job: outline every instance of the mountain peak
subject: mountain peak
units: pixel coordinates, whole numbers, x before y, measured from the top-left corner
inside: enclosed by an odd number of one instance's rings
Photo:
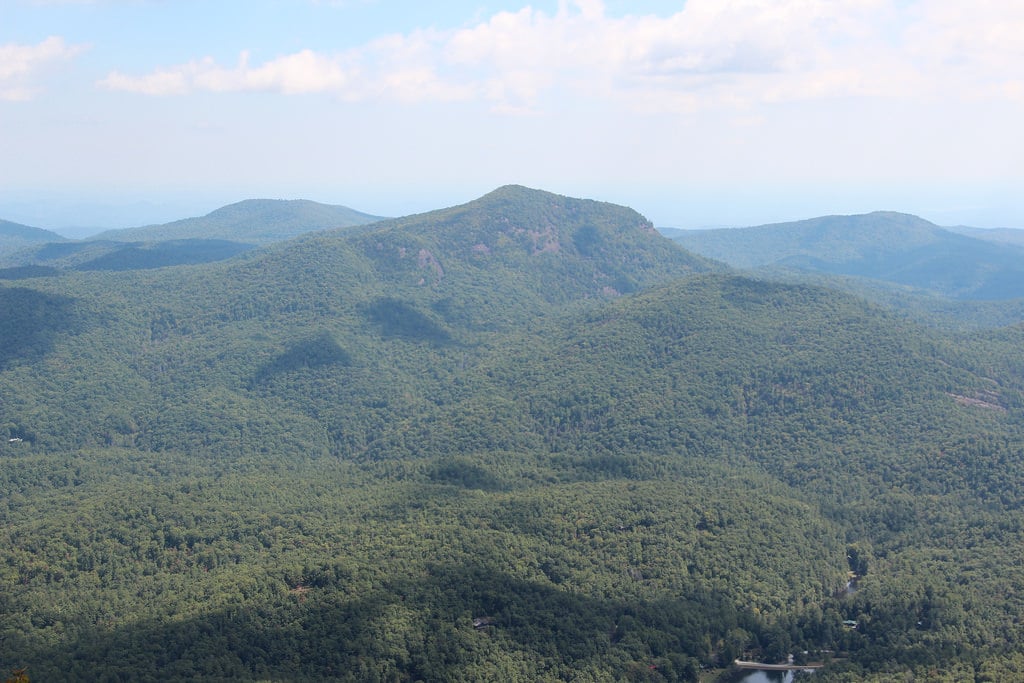
[[[175,239],[224,239],[253,244],[265,244],[285,240],[307,232],[366,224],[378,221],[381,217],[369,215],[344,206],[323,204],[308,200],[248,199],[216,209],[205,216],[180,220],[165,224],[105,232],[95,237],[119,241],[161,241]]]
[[[0,219],[0,256],[5,256],[17,253],[24,249],[33,247],[50,242],[63,242],[67,239],[57,233],[42,229]]]
[[[342,232],[335,237],[356,245],[378,271],[396,279],[388,286],[453,287],[459,272],[467,277],[463,286],[500,292],[512,282],[530,292],[525,298],[553,301],[617,296],[686,272],[710,270],[709,261],[690,254],[656,232],[649,220],[630,208],[609,203],[572,198],[516,185],[505,185],[462,205],[386,221],[358,233]]]
[[[257,215],[270,217],[277,216],[289,216],[303,210],[318,210],[322,208],[333,208],[331,206],[309,200],[301,199],[287,200],[283,199],[253,198],[239,201],[216,209],[207,214],[204,218],[224,219],[237,218],[251,219]]]
[[[519,194],[546,194],[550,195],[555,194],[548,191],[532,188],[518,184],[511,183],[500,186],[482,196],[481,199],[493,196],[499,196]]]
[[[632,211],[632,209],[602,201],[567,196],[545,190],[532,188],[516,184],[507,184],[497,188],[468,203],[466,206],[480,204],[490,206],[505,204],[518,204],[522,202],[549,202],[556,206],[570,206],[586,204],[623,208]]]
[[[644,242],[653,237],[660,243],[663,239],[645,217],[628,207],[586,199],[579,199],[517,185],[505,185],[465,204],[396,220],[390,223],[397,229],[407,230],[441,240],[453,247],[464,246],[479,254],[523,252],[527,254],[554,253],[593,257],[610,249],[621,248],[637,240]]]
[[[39,242],[64,241],[65,238],[54,232],[40,228],[25,225],[5,220],[0,219],[0,238],[7,238],[19,240],[26,242]]]
[[[1016,299],[1024,294],[1020,251],[1011,245],[997,245],[949,231],[915,215],[888,211],[877,211],[867,214],[826,216],[788,223],[781,223],[748,228],[682,232],[674,235],[677,242],[696,252],[741,268],[776,267],[859,277],[927,290],[946,297],[966,299]]]

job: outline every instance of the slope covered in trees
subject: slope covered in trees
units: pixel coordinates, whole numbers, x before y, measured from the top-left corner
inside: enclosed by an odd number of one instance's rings
[[[967,235],[976,238],[1000,244],[1009,244],[1024,247],[1024,229],[1016,228],[977,228],[966,226],[954,226],[947,229],[953,232]]]
[[[47,242],[58,242],[66,240],[60,235],[50,231],[4,220],[0,220],[0,257],[8,255],[30,246]]]
[[[57,270],[132,270],[207,263],[226,259],[258,246],[287,240],[305,233],[344,227],[351,228],[372,223],[382,219],[341,206],[326,205],[306,200],[278,200],[258,199],[244,201],[220,208],[203,217],[185,219],[166,224],[108,231],[86,240],[68,241],[53,233],[38,231],[28,243],[23,235],[10,249],[5,249],[3,224],[0,225],[0,273],[0,279],[12,279],[55,274]],[[23,228],[18,235],[34,228]]]
[[[344,206],[328,205],[306,200],[250,199],[220,208],[204,216],[180,220],[165,224],[107,231],[96,236],[95,239],[134,242],[138,241],[151,242],[192,239],[218,239],[259,245],[286,240],[311,231],[368,224],[378,221],[381,217],[369,215]]]
[[[823,680],[865,680],[918,671],[998,681],[1024,658],[1019,549],[1024,525],[1024,373],[1019,326],[952,337],[819,286],[770,283],[726,273],[659,236],[639,214],[621,207],[508,186],[468,204],[353,231],[320,232],[220,263],[154,270],[73,272],[0,284],[1,491],[0,668],[27,667],[33,678],[368,680],[696,680],[702,667],[724,666],[740,655],[778,661],[791,652],[830,650],[839,660],[818,675]],[[855,593],[844,589],[851,569],[859,574]]]
[[[7,259],[6,263],[15,264],[0,269],[0,279],[13,280],[57,275],[61,270],[107,270],[120,271],[159,268],[180,265],[191,265],[214,262],[227,259],[252,249],[252,245],[224,240],[206,239],[186,239],[150,243],[97,240],[74,242],[51,243],[31,249],[18,252]]]
[[[748,228],[683,231],[672,232],[673,238],[688,249],[740,268],[782,267],[836,275],[856,276],[893,283],[950,298],[964,300],[999,300],[1024,298],[1024,249],[1009,243],[1002,244],[940,228],[918,217],[891,212],[876,212],[871,214],[848,216],[829,216],[794,222]]]

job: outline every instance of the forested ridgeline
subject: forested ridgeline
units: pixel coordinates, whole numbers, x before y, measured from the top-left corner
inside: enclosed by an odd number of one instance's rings
[[[80,272],[5,283],[1,289],[0,550],[0,671],[25,667],[35,680],[243,679],[298,680],[692,680],[739,657],[828,659],[819,680],[887,680],[908,672],[949,680],[1011,680],[1022,658],[1022,433],[1021,327],[953,336],[820,286],[772,283],[734,276],[673,246],[631,210],[510,187],[463,206],[352,231],[320,233],[214,264],[117,272]]]
[[[916,216],[886,211],[880,211],[862,215],[828,216],[793,222],[738,229],[678,230],[671,232],[673,239],[695,252],[740,268],[783,268],[806,272],[849,276],[888,284],[895,289],[906,288],[927,292],[945,299],[972,301],[1012,300],[1024,297],[1024,231],[942,228]]]
[[[0,280],[18,280],[37,277],[51,277],[68,270],[103,271],[123,271],[209,263],[228,259],[255,247],[288,240],[305,233],[342,228],[354,230],[382,219],[341,206],[326,205],[304,200],[262,200],[242,201],[216,210],[205,216],[185,219],[166,224],[106,231],[83,240],[68,240],[55,233],[0,220]]]

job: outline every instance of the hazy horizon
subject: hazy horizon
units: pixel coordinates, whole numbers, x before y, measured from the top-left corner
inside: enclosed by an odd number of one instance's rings
[[[57,231],[132,227],[196,215],[248,198],[304,198],[381,215],[406,215],[466,202],[508,182],[631,206],[662,227],[750,225],[887,209],[914,214],[941,225],[1024,227],[1023,179],[1024,57],[1017,44],[1024,27],[1024,4],[983,2],[967,7],[954,0],[694,0],[570,1],[462,0],[434,7],[406,1],[342,0],[153,3],[112,0],[10,0],[0,11],[0,132],[4,164],[0,174],[0,217]]]
[[[453,197],[431,204],[429,197],[368,201],[369,207],[357,201],[329,200],[305,196],[274,197],[172,198],[150,201],[142,199],[122,203],[56,198],[14,201],[0,200],[0,219],[49,230],[71,239],[83,239],[105,231],[162,224],[188,218],[203,216],[224,206],[249,199],[307,199],[321,203],[342,205],[362,212],[385,217],[398,217],[439,209],[473,200],[478,196]],[[858,214],[889,210],[917,215],[940,226],[964,226],[980,228],[1022,228],[1018,225],[1000,223],[997,216],[973,222],[957,219],[959,215],[981,217],[982,212],[968,210],[933,213],[908,211],[890,205],[849,211],[833,210],[823,203],[772,200],[766,197],[763,203],[751,202],[738,208],[726,201],[722,205],[733,209],[732,213],[715,210],[719,207],[713,203],[701,211],[692,212],[689,219],[676,224],[658,220],[642,205],[625,203],[649,218],[659,228],[682,229],[700,229],[744,227],[801,220],[827,215]],[[586,197],[602,201],[611,201],[607,196]],[[735,218],[731,222],[721,219],[730,215]],[[671,214],[670,207],[662,213]]]

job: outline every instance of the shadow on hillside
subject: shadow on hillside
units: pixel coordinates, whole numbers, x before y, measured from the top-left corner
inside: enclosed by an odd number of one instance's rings
[[[363,312],[368,321],[378,326],[384,339],[400,339],[416,342],[426,342],[436,346],[446,346],[451,344],[453,340],[449,332],[440,324],[409,303],[389,297],[378,299],[365,307]]]
[[[119,247],[76,266],[75,270],[86,271],[122,271],[151,269],[182,265],[196,265],[215,262],[228,259],[252,249],[254,245],[224,240],[206,239],[183,239],[144,245],[130,244]]]
[[[337,343],[329,332],[324,331],[314,337],[292,343],[286,350],[258,370],[250,382],[250,387],[263,384],[278,376],[305,369],[313,369],[334,365],[346,367],[351,365],[352,361],[351,355]]]
[[[83,317],[72,298],[21,287],[0,288],[0,369],[7,367],[11,362],[19,359],[43,356],[51,350],[57,337],[62,334],[82,332],[85,326]]]
[[[715,598],[639,603],[588,598],[542,583],[525,581],[479,566],[434,564],[426,576],[375,583],[354,600],[343,597],[351,578],[339,565],[306,570],[301,579],[266,598],[182,621],[142,622],[107,631],[100,627],[64,648],[30,653],[7,650],[3,667],[28,666],[32,679],[45,680],[377,680],[458,680],[469,676],[468,671],[492,671],[496,661],[509,666],[528,664],[561,678],[592,666],[618,679],[642,672],[641,680],[690,680],[707,646],[733,627],[757,628]]]
[[[30,265],[9,267],[0,269],[0,280],[13,280],[30,279],[48,277],[54,277],[60,274],[59,270],[50,266],[46,266],[31,264]]]

